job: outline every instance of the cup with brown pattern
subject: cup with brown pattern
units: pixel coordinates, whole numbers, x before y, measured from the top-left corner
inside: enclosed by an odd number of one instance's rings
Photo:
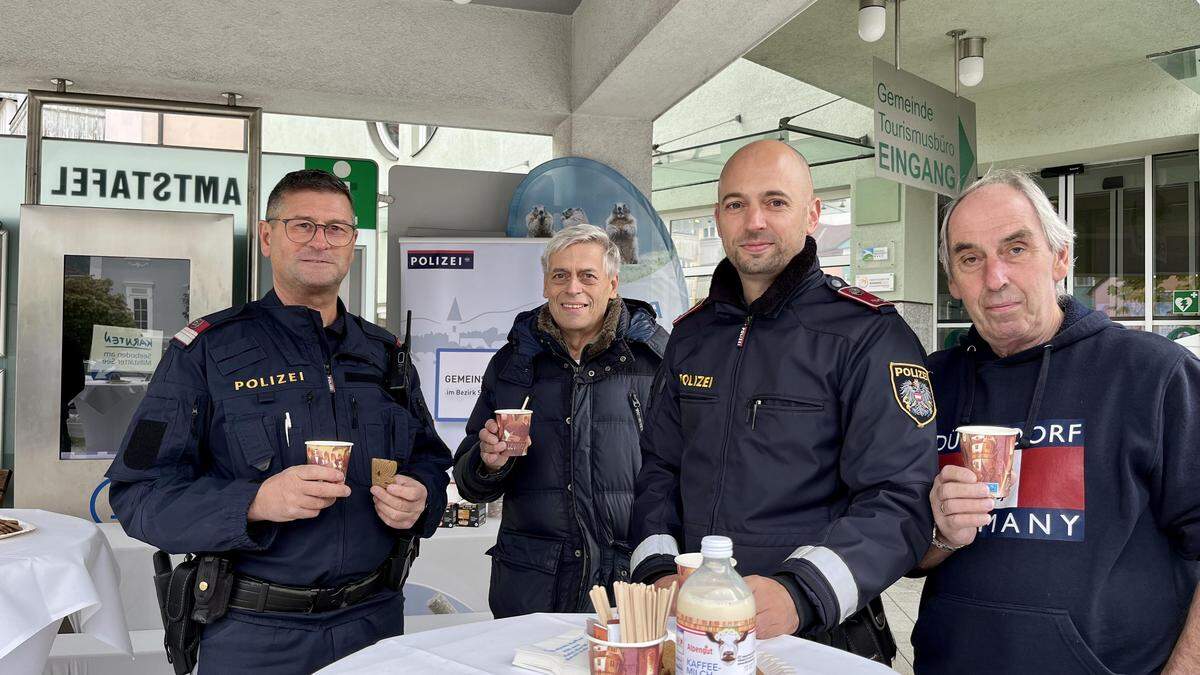
[[[495,411],[495,419],[498,430],[497,434],[500,440],[506,443],[506,451],[509,456],[524,456],[527,452],[530,444],[529,437],[531,423],[532,411],[527,409],[501,409]]]
[[[348,468],[348,463],[353,443],[341,441],[310,440],[305,442],[307,457],[307,463],[333,468],[345,474]]]
[[[972,471],[979,482],[987,486],[990,496],[997,500],[1002,500],[1008,497],[1015,481],[1014,463],[1016,442],[1021,434],[1021,429],[995,426],[972,425],[956,428],[959,438],[959,446],[964,466]]]

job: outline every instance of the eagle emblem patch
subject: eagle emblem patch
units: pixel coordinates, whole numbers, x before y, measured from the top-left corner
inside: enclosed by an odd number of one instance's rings
[[[894,395],[901,410],[914,420],[918,427],[924,427],[936,418],[936,406],[928,371],[925,367],[912,364],[890,362],[889,373]]]

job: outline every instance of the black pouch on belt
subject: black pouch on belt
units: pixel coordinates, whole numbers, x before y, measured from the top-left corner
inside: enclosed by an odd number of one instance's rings
[[[871,601],[861,610],[846,620],[839,628],[845,630],[846,650],[868,659],[890,666],[897,652],[897,645],[886,619],[881,598],[877,597]]]
[[[384,571],[387,588],[396,591],[402,590],[412,565],[419,553],[419,538],[412,536],[401,536],[388,559]]]
[[[233,584],[233,575],[229,560],[215,555],[204,555],[199,557],[194,583],[194,607],[191,618],[202,624],[211,624],[223,617],[226,613]]]
[[[159,550],[153,556],[155,575],[154,579],[156,592],[164,627],[164,645],[168,661],[172,664],[176,675],[185,675],[195,669],[202,626],[192,619],[194,600],[193,591],[198,562],[190,553],[177,567],[172,568],[170,557],[166,552]]]

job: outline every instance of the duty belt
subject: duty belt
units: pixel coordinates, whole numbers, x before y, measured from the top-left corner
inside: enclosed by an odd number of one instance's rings
[[[299,587],[276,584],[254,578],[236,575],[229,602],[230,607],[258,612],[319,613],[352,606],[362,602],[387,587],[385,568],[391,566],[386,561],[385,565],[363,578],[338,587],[330,588]]]

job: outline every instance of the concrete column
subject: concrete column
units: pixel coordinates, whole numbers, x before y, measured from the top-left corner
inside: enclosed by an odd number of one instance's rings
[[[850,284],[860,275],[892,274],[894,279],[894,291],[874,291],[881,297],[895,303],[898,311],[918,336],[927,351],[936,350],[936,268],[937,194],[906,186],[884,179],[869,177],[855,182],[852,194],[852,246]],[[887,247],[887,260],[864,260],[864,249]]]
[[[555,157],[578,156],[601,162],[615,169],[623,175],[649,199],[651,192],[652,121],[574,113],[559,124],[553,135],[553,153]]]

